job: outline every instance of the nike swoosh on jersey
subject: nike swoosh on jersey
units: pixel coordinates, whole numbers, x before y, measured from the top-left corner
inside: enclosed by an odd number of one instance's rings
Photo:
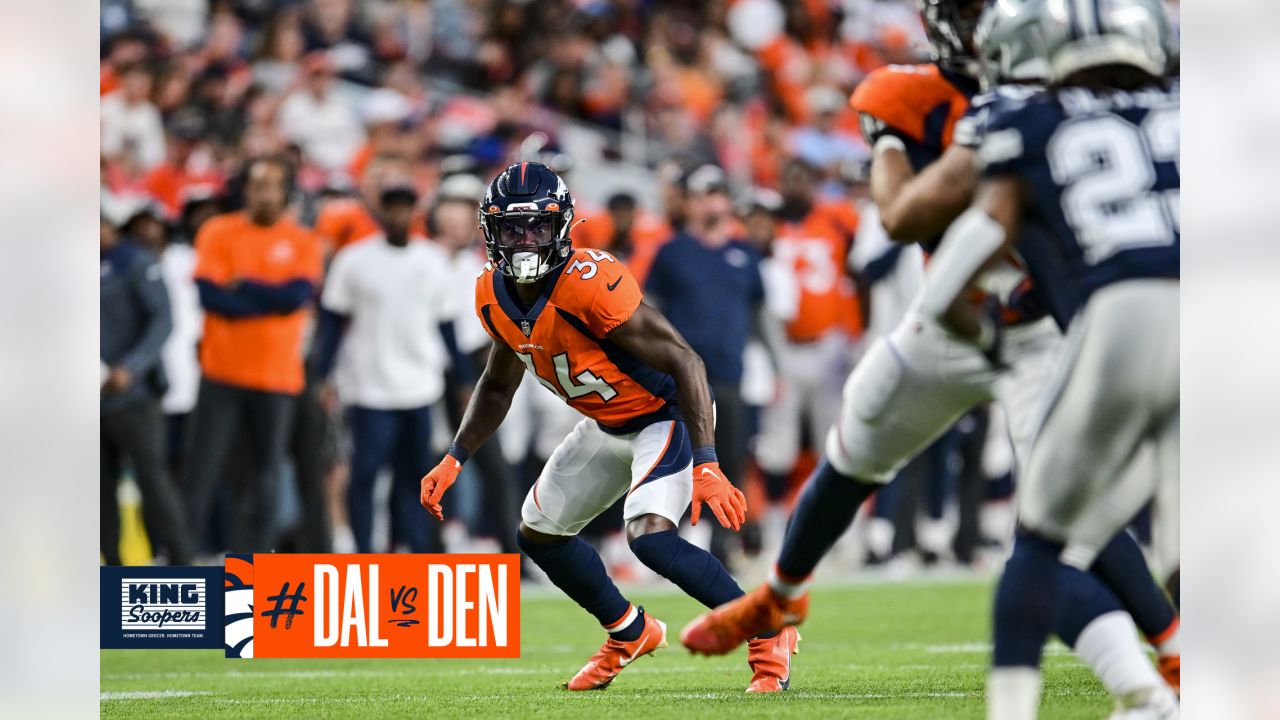
[[[616,278],[614,282],[606,286],[609,291],[613,291],[617,287],[621,280],[621,276]]]

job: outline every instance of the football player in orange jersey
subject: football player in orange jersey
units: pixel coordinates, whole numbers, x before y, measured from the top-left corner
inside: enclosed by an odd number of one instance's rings
[[[765,475],[769,499],[777,502],[786,492],[788,479],[798,460],[803,426],[818,443],[838,417],[842,399],[830,389],[842,384],[850,369],[853,338],[846,332],[845,317],[858,311],[855,291],[845,263],[858,223],[858,212],[850,205],[817,201],[818,169],[798,157],[785,161],[781,173],[781,205],[775,213],[776,230],[771,246],[772,264],[782,272],[780,280],[788,285],[787,291],[774,294],[793,299],[783,311],[784,336],[775,354],[778,361],[779,387],[776,399],[764,410],[756,452],[757,460]]]
[[[683,643],[698,652],[723,653],[762,630],[800,623],[808,612],[808,585],[814,567],[849,526],[862,501],[974,405],[998,399],[1005,408],[1018,462],[1025,462],[1038,419],[1038,412],[1062,337],[1055,322],[1032,304],[1000,308],[1007,329],[996,353],[984,351],[952,335],[936,318],[924,315],[916,305],[895,331],[875,342],[846,382],[841,417],[828,435],[824,459],[802,491],[770,580],[752,593],[690,623],[681,635]],[[874,151],[871,175],[872,196],[893,235],[932,244],[964,206],[977,179],[955,176],[963,170],[948,149],[978,87],[972,33],[983,7],[981,0],[920,0],[936,61],[925,65],[886,67],[869,75],[850,98]],[[1123,532],[1102,551],[1092,573],[1075,578],[1076,601],[1055,630],[1069,644],[1102,636],[1095,621],[1115,626],[1121,599],[1157,645],[1166,645],[1166,632],[1175,634],[1178,621],[1145,570],[1140,550]],[[1117,685],[1107,667],[1132,667],[1141,652],[1129,652],[1121,663],[1081,648],[1081,653],[1113,693]],[[1176,637],[1168,646],[1176,652]]]
[[[562,590],[598,620],[610,637],[566,685],[572,691],[604,688],[633,660],[666,645],[666,625],[628,602],[608,576],[597,552],[577,535],[589,521],[623,497],[628,542],[638,559],[710,608],[742,596],[742,590],[714,556],[678,537],[677,526],[690,502],[695,525],[705,503],[721,524],[737,532],[745,516],[745,497],[723,476],[715,455],[712,399],[701,359],[660,313],[643,303],[639,286],[621,263],[604,251],[572,249],[568,234],[574,215],[573,200],[562,179],[539,162],[512,164],[491,183],[479,211],[489,262],[476,281],[476,312],[495,343],[451,448],[438,466],[422,479],[421,504],[438,519],[443,519],[441,499],[466,461],[499,427],[525,372],[586,417],[556,450],[526,498],[517,539],[521,548]],[[786,689],[798,635],[794,628],[783,628],[752,639],[748,660],[754,674],[748,691],[771,692]]]

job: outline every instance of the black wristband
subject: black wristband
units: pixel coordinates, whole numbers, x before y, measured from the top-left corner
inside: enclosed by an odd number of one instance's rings
[[[456,441],[451,444],[447,454],[453,456],[460,465],[465,463],[471,455]]]
[[[710,463],[717,463],[718,461],[714,446],[707,446],[694,449],[692,455],[694,466]]]

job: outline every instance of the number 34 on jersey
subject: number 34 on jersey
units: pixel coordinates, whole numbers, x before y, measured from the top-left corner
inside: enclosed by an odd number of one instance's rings
[[[640,289],[626,268],[607,252],[596,250],[576,250],[549,277],[536,300],[527,307],[519,300],[513,283],[489,264],[476,280],[476,313],[492,338],[512,350],[538,382],[574,408],[608,428],[623,429],[630,422],[666,410],[674,396],[674,382],[668,375],[658,372],[607,339],[610,332],[633,315],[643,298]]]

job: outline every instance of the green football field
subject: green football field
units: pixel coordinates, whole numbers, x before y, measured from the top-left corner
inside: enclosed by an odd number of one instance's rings
[[[744,717],[983,718],[983,682],[989,655],[989,605],[992,587],[989,581],[953,580],[815,588],[811,617],[801,629],[800,653],[794,658],[790,691],[771,696],[744,695],[749,676],[744,649],[722,658],[693,657],[678,644],[679,629],[701,609],[684,595],[652,591],[631,597],[668,624],[671,647],[633,663],[606,691],[571,693],[559,688],[602,643],[603,634],[579,607],[552,592],[528,591],[522,610],[522,657],[518,660],[455,661],[451,660],[227,660],[220,651],[101,651],[101,711],[104,718],[384,718],[588,718],[592,720]],[[1055,643],[1046,654],[1042,718],[1102,718],[1111,707],[1103,689],[1065,649]]]

